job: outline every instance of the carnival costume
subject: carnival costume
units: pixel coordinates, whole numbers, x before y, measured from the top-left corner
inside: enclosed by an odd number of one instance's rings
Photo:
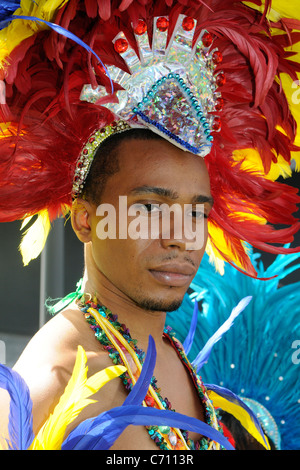
[[[220,276],[209,263],[206,255],[191,285],[191,294],[185,296],[183,303],[177,311],[167,315],[167,322],[176,332],[179,340],[182,341],[189,358],[204,382],[228,389],[240,397],[258,416],[264,431],[273,442],[276,449],[285,450],[300,450],[300,381],[299,377],[300,357],[300,308],[299,304],[300,282],[290,283],[287,276],[299,271],[299,254],[278,255],[274,262],[265,268],[259,254],[251,253],[251,258],[260,277],[269,279],[263,282],[243,275],[227,264],[224,275]],[[242,314],[232,320],[235,324],[228,332],[226,328],[228,313],[244,295],[251,295],[252,299],[247,308]],[[213,338],[208,349],[202,346],[208,343],[208,338]],[[187,321],[182,325],[183,316]],[[221,342],[217,341],[225,334]],[[196,301],[199,308],[195,308]]]
[[[290,253],[300,249],[283,246],[291,242],[300,225],[293,215],[300,199],[296,189],[276,181],[279,175],[290,176],[292,160],[299,167],[297,120],[297,109],[295,105],[295,87],[300,69],[297,54],[299,39],[300,21],[282,10],[281,2],[245,2],[229,0],[186,1],[108,0],[24,0],[20,2],[0,2],[2,9],[0,99],[1,112],[0,163],[0,222],[23,220],[22,229],[30,224],[20,246],[25,265],[40,254],[45,242],[53,219],[69,214],[73,200],[83,195],[85,183],[97,149],[107,139],[115,134],[137,128],[150,129],[180,148],[204,158],[209,172],[214,203],[208,222],[209,235],[207,252],[219,271],[224,271],[224,261],[251,277],[258,276],[248,254],[248,244],[262,250],[278,253]],[[100,322],[107,321],[111,314],[93,300],[85,314],[98,317],[95,333],[105,342],[110,338]],[[180,432],[174,437],[173,431],[152,428],[158,445],[185,446],[188,441]],[[248,413],[244,423],[267,448],[267,442],[254,415],[249,419],[249,409],[235,396],[238,406]],[[217,429],[204,430],[206,423],[196,429],[211,439],[203,447],[227,446]],[[106,344],[110,353],[117,361],[122,351],[113,351],[111,344]],[[124,348],[129,350],[130,336],[125,332]],[[163,409],[149,411],[169,414],[168,403]],[[178,352],[178,342],[166,331]],[[184,353],[179,353],[194,374]],[[139,381],[134,377],[132,393]],[[278,229],[277,223],[288,227]],[[147,423],[151,425],[150,412]],[[32,432],[28,441],[32,444]]]
[[[107,1],[23,0],[15,11],[4,2],[2,29],[0,35],[2,135],[1,139],[0,222],[22,219],[24,228],[35,214],[40,216],[21,245],[25,264],[42,250],[52,219],[68,213],[74,196],[79,195],[97,146],[104,138],[123,127],[146,126],[182,148],[204,157],[209,171],[214,204],[209,220],[209,238],[207,250],[221,270],[224,259],[251,275],[256,275],[247,254],[247,243],[259,249],[276,253],[289,252],[281,246],[291,242],[299,226],[293,216],[299,199],[294,188],[273,181],[281,174],[289,174],[291,158],[295,158],[298,166],[297,106],[295,100],[299,67],[296,54],[299,40],[299,20],[285,16],[280,2],[252,2],[250,8],[239,1],[211,1],[171,2]],[[274,229],[275,224],[288,225],[283,229]]]

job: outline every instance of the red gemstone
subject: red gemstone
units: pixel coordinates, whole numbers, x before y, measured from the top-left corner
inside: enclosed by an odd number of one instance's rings
[[[183,20],[182,24],[182,28],[186,31],[191,31],[194,27],[195,22],[193,18],[191,17],[185,17]]]
[[[223,57],[221,53],[222,52],[216,51],[215,51],[212,56],[212,61],[213,59],[214,64],[216,64],[216,65],[221,63],[223,59]]]
[[[156,25],[159,30],[159,31],[163,32],[167,30],[169,25],[169,20],[167,18],[163,17],[159,17],[157,20],[157,21]]]
[[[115,51],[119,53],[124,53],[128,48],[128,43],[126,39],[120,38],[116,40],[114,44]]]
[[[215,104],[215,109],[218,111],[222,110],[224,105],[224,101],[223,98],[219,97],[221,98],[217,98]]]
[[[90,143],[94,142],[95,140],[94,136],[93,138],[92,136],[89,140]]]
[[[208,47],[211,46],[212,42],[213,42],[213,38],[211,34],[207,32],[203,34],[202,38],[202,42],[204,46],[204,47]]]
[[[143,35],[146,31],[147,30],[147,26],[144,20],[139,20],[137,26],[134,30],[135,34],[139,35]]]
[[[85,148],[83,151],[83,154],[86,155],[88,154],[88,149]]]
[[[155,402],[154,398],[150,396],[146,396],[145,401],[147,405],[147,406],[151,406],[153,407],[155,403]]]
[[[221,129],[221,119],[217,117],[214,120],[212,127],[214,131],[217,131]]]
[[[222,72],[221,72],[217,75],[216,80],[217,86],[221,87],[222,86],[226,83],[226,77],[224,73]]]

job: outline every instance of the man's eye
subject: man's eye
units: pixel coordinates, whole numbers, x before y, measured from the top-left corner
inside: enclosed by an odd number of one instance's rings
[[[158,205],[154,204],[146,204],[144,205],[146,209],[148,212],[152,212],[159,211],[160,209]]]
[[[134,209],[142,213],[142,212],[147,213],[158,213],[160,210],[160,208],[158,204],[146,203],[139,203],[133,205]]]
[[[195,219],[198,220],[200,220],[204,218],[207,218],[207,214],[206,216],[205,212],[197,210],[193,210],[191,211],[190,211],[188,215],[189,215]]]

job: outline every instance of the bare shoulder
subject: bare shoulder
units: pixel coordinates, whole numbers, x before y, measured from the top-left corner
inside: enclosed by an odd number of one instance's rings
[[[101,349],[101,345],[96,340],[89,326],[77,306],[73,306],[53,317],[39,330],[29,343],[17,362],[14,368],[24,379],[29,388],[33,404],[33,422],[35,430],[39,429],[57,404],[71,376],[74,366],[79,345],[83,347],[87,355],[88,375],[92,375],[98,371],[112,365],[107,353]],[[109,407],[110,403],[107,403],[103,392],[103,406]]]

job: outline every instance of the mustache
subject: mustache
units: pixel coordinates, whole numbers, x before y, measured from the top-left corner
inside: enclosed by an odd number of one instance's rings
[[[152,264],[153,262],[158,265],[163,264],[166,262],[173,261],[177,261],[181,263],[184,261],[185,262],[191,265],[195,268],[197,269],[198,268],[197,264],[193,261],[193,259],[186,254],[183,256],[181,256],[176,252],[172,253],[170,253],[167,255],[156,259],[152,258],[151,260]]]

